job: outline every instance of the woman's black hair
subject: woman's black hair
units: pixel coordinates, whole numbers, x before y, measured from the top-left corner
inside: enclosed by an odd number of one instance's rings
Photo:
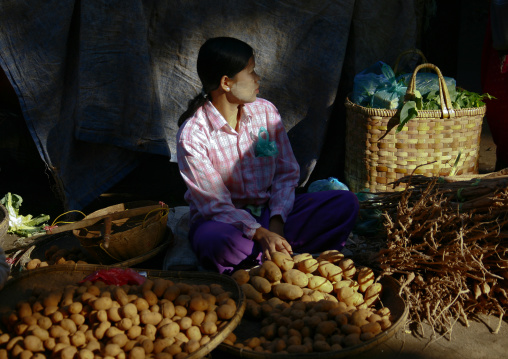
[[[219,87],[221,78],[224,76],[231,78],[244,69],[247,65],[254,53],[252,47],[246,43],[235,38],[227,37],[215,37],[207,40],[201,47],[198,54],[197,63],[197,72],[202,84],[203,88],[202,92],[193,99],[189,101],[187,110],[181,115],[178,121],[179,128],[186,119],[194,115],[198,108],[204,105],[211,92]]]

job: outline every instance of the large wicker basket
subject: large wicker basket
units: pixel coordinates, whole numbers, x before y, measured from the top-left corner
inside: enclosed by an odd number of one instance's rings
[[[9,280],[2,291],[0,297],[0,318],[4,318],[14,309],[19,302],[29,300],[34,293],[40,293],[44,291],[62,290],[69,286],[74,286],[87,276],[97,271],[115,267],[98,265],[81,265],[64,265],[45,267],[23,272],[18,276]],[[185,357],[189,359],[196,359],[210,356],[210,352],[216,348],[236,327],[240,322],[245,310],[246,304],[245,295],[238,284],[229,276],[211,272],[202,272],[164,271],[148,269],[136,269],[134,270],[150,279],[161,278],[169,279],[176,283],[181,282],[193,285],[204,285],[217,284],[222,286],[225,291],[229,292],[236,305],[236,309],[232,318],[223,322],[216,333],[210,337],[210,341],[202,346],[197,350]],[[0,320],[0,333],[8,331],[4,323]],[[11,333],[13,338],[16,333]]]
[[[487,106],[454,110],[452,106],[446,83],[439,69],[433,64],[426,63],[416,66],[406,92],[406,99],[413,97],[415,92],[416,73],[421,69],[428,68],[434,70],[438,75],[440,90],[441,110],[420,110],[416,118],[408,121],[401,132],[395,133],[399,122],[399,110],[369,108],[358,105],[346,98],[346,127],[345,180],[351,190],[356,192],[364,190],[375,192],[403,190],[404,186],[392,187],[390,183],[411,173],[429,176],[447,176],[451,174],[461,175],[478,173],[479,148],[483,117]]]

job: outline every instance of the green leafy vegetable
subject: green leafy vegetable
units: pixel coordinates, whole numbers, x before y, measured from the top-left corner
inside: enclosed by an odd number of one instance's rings
[[[429,92],[423,96],[416,90],[414,100],[405,102],[401,109],[400,113],[399,124],[396,130],[396,134],[401,131],[406,123],[412,119],[417,117],[419,110],[441,110],[441,102],[438,89]],[[481,94],[458,88],[456,90],[456,97],[451,99],[453,108],[456,110],[467,108],[481,107],[485,105],[484,99],[496,99],[495,97],[488,94],[489,93]]]
[[[417,109],[417,105],[415,101],[409,101],[405,102],[401,110],[400,115],[400,122],[396,130],[396,133],[399,133],[403,128],[406,123],[412,119],[417,117],[418,113]]]
[[[23,237],[29,237],[37,234],[41,234],[45,233],[44,228],[47,224],[45,222],[49,220],[51,216],[41,214],[40,216],[33,218],[31,214],[24,216],[19,214],[19,209],[23,201],[22,197],[18,195],[8,192],[0,201],[0,203],[7,209],[9,216],[9,226],[8,233],[13,233]]]
[[[484,99],[496,99],[495,97],[488,94],[489,93],[480,94],[462,89],[457,88],[457,96],[455,100],[452,104],[455,109],[468,108],[477,107],[481,107],[485,105]]]

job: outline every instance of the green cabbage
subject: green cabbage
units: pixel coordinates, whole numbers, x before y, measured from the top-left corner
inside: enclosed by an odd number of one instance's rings
[[[0,203],[6,208],[9,215],[9,224],[8,233],[12,233],[24,237],[28,237],[39,234],[45,233],[44,228],[48,223],[44,223],[49,220],[51,216],[42,214],[34,218],[31,214],[24,216],[19,214],[19,209],[23,201],[22,197],[18,195],[8,192],[0,201]]]

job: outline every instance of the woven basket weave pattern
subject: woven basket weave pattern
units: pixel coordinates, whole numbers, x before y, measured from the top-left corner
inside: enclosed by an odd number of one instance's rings
[[[402,190],[403,187],[392,188],[388,183],[412,173],[430,176],[445,176],[451,173],[456,157],[461,153],[456,175],[478,173],[479,144],[483,119],[486,107],[458,110],[454,118],[442,119],[440,111],[419,111],[418,117],[408,122],[401,132],[395,133],[399,118],[396,110],[371,109],[357,105],[346,99],[347,118],[346,131],[346,157],[345,166],[346,180],[353,191],[368,189],[372,192]]]

